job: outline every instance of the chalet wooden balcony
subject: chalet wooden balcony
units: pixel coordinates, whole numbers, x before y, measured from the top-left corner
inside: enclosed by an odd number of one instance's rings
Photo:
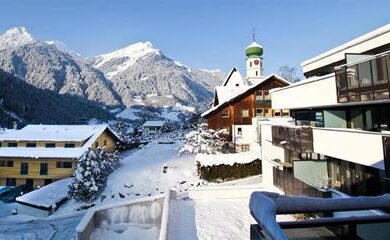
[[[308,153],[313,152],[313,135],[312,128],[308,127],[296,127],[276,126],[272,126],[272,141],[273,145],[281,147],[295,152]]]
[[[341,66],[337,68],[335,73],[336,79],[337,97],[339,103],[357,102],[390,99],[390,51],[388,51],[353,64]]]

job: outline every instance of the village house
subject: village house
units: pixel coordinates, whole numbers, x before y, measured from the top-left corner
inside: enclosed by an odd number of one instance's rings
[[[93,150],[99,147],[105,147],[110,154],[115,151],[116,142],[120,141],[116,134],[106,125],[28,125],[20,130],[8,131],[0,135],[0,185],[14,186],[21,185],[26,185],[33,188],[49,184],[54,181],[72,176],[78,160],[89,148]]]
[[[255,41],[246,48],[246,55],[247,79],[243,78],[237,68],[234,67],[227,76],[222,85],[215,88],[212,107],[201,115],[206,121],[210,129],[226,129],[228,132],[228,139],[239,146],[238,151],[249,151],[251,143],[258,142],[257,129],[257,118],[284,117],[289,117],[289,111],[283,110],[274,110],[271,106],[270,90],[276,88],[287,87],[290,83],[281,77],[274,74],[266,77],[263,76],[263,48]]]
[[[164,125],[165,122],[163,121],[146,121],[142,126],[143,130],[143,134],[145,135],[154,134],[161,130]]]

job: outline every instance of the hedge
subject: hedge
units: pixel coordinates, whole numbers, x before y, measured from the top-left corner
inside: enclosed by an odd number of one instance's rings
[[[238,179],[256,175],[262,174],[262,165],[261,160],[257,159],[249,163],[234,163],[233,165],[229,165],[225,164],[208,166],[203,166],[197,161],[197,172],[199,177],[210,182],[220,182]]]

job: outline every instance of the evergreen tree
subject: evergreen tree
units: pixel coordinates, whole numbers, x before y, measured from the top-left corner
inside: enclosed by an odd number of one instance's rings
[[[73,198],[78,201],[82,201],[87,202],[94,200],[105,185],[107,179],[110,173],[120,166],[121,162],[121,158],[117,153],[111,154],[107,152],[105,148],[97,148],[95,153],[91,150],[87,151],[81,158],[78,162],[74,175],[74,180],[69,186],[69,196]]]

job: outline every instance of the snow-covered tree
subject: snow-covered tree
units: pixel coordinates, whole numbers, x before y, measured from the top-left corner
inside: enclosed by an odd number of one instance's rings
[[[214,154],[224,151],[224,147],[227,143],[225,136],[227,130],[217,130],[209,129],[207,124],[204,123],[199,125],[196,129],[190,132],[186,135],[178,154],[187,153],[193,153]]]
[[[122,120],[118,120],[118,121],[114,127],[114,130],[117,134],[121,140],[121,142],[117,142],[116,145],[116,149],[122,151],[132,147],[133,146],[137,145],[139,142],[139,137],[136,128],[131,132],[129,130],[130,127],[124,122]]]
[[[73,198],[78,201],[88,201],[92,200],[96,197],[97,193],[101,187],[100,174],[101,174],[98,160],[96,154],[91,150],[84,154],[78,162],[74,175],[74,180],[69,186],[69,196]]]
[[[82,201],[87,202],[95,199],[100,191],[105,185],[107,178],[111,172],[117,168],[121,164],[121,160],[120,156],[116,153],[112,154],[108,153],[105,148],[97,148],[95,153],[91,150],[87,151],[79,160],[74,174],[74,180],[69,186],[69,196],[73,198],[78,201]]]

